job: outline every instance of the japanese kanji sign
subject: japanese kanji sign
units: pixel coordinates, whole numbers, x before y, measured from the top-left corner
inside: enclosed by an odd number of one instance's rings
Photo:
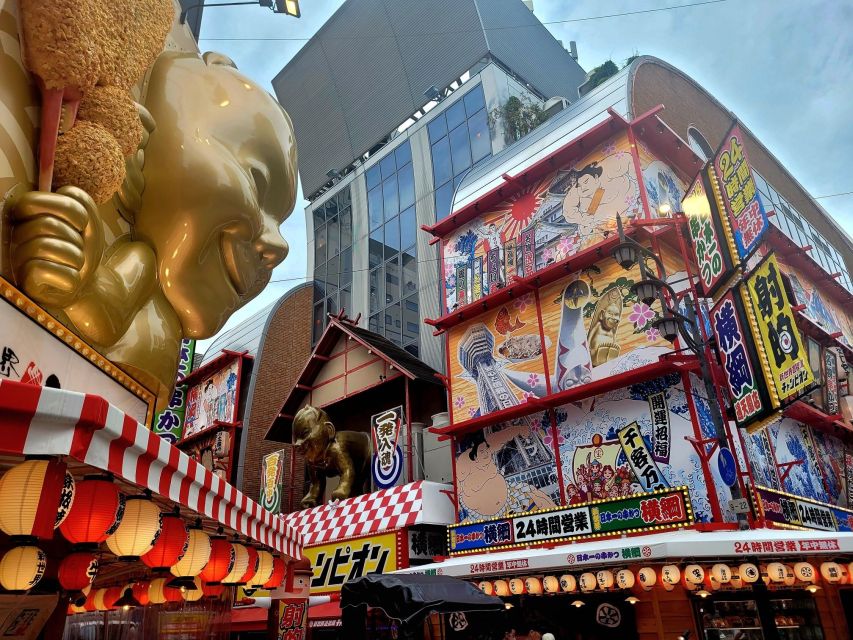
[[[697,176],[682,201],[682,208],[687,218],[690,237],[699,269],[699,276],[706,294],[710,297],[726,280],[732,271],[731,259],[717,219],[718,213],[709,196],[706,185],[707,175],[704,168]]]
[[[373,452],[371,468],[374,482],[377,488],[384,489],[397,485],[401,477],[403,462],[403,455],[400,445],[400,439],[404,417],[403,407],[399,406],[372,416],[371,421]]]
[[[759,196],[743,143],[743,135],[736,123],[724,140],[714,159],[714,166],[720,185],[722,197],[738,256],[743,263],[758,246],[763,235],[769,226],[768,220]]]
[[[853,511],[778,491],[769,488],[756,485],[753,489],[759,511],[767,521],[783,525],[829,531],[851,531],[851,523],[853,523]]]
[[[665,392],[659,392],[650,395],[648,398],[650,413],[652,420],[652,426],[653,446],[652,451],[654,460],[659,462],[668,463],[670,455],[671,443],[671,434],[669,412]]]
[[[467,263],[456,266],[456,305],[461,306],[467,304],[467,280],[468,268]]]
[[[467,524],[448,526],[450,554],[455,555],[499,547],[504,548],[543,544],[550,542],[591,538],[623,531],[627,532],[651,528],[669,528],[687,526],[693,522],[693,516],[686,487],[673,488],[608,500],[600,500],[569,507]]]
[[[523,277],[529,277],[536,271],[535,258],[535,251],[536,247],[535,228],[530,228],[523,231],[521,235]]]
[[[824,411],[829,415],[835,415],[839,413],[838,372],[836,353],[833,349],[825,349],[823,353],[823,395]]]
[[[182,438],[183,432],[187,402],[187,387],[182,385],[175,387],[166,409],[156,415],[152,427],[152,431],[162,438],[173,444]],[[196,341],[184,339],[181,343],[178,365],[177,379],[180,379],[191,373]]]
[[[750,346],[752,338],[742,317],[741,301],[735,288],[726,292],[711,310],[710,319],[711,327],[716,339],[737,424],[742,427],[766,415],[772,408],[763,387],[764,381],[760,375],[756,375],[757,368],[754,364],[754,357]]]
[[[775,255],[771,253],[756,267],[746,280],[747,291],[754,311],[759,334],[754,336],[766,356],[768,385],[773,385],[780,401],[794,399],[814,384],[814,377],[795,320],[790,300],[785,288]]]
[[[348,581],[372,573],[382,573],[394,571],[399,568],[398,561],[398,532],[392,532],[370,537],[361,538],[314,547],[303,548],[303,554],[312,562],[313,574],[311,585],[311,595],[339,592],[343,584]]]
[[[512,278],[517,275],[517,242],[515,238],[509,238],[504,245],[504,254],[505,272],[504,276],[508,284]]]
[[[638,481],[646,491],[652,491],[662,489],[668,486],[665,478],[658,468],[640,432],[639,426],[635,421],[618,431],[618,438],[629,463]]]
[[[307,621],[307,602],[303,599],[284,599],[278,602],[277,633],[275,637],[279,640],[302,640],[306,637]]]
[[[501,267],[500,248],[496,247],[489,250],[487,254],[487,274],[488,292],[493,293],[498,290],[501,282]]]
[[[481,298],[483,294],[483,256],[477,256],[472,263],[472,267],[473,271],[472,276],[472,301]]]
[[[281,503],[283,487],[283,473],[285,458],[285,450],[279,450],[266,455],[262,458],[261,467],[261,483],[259,504],[265,509],[275,514],[281,513]]]

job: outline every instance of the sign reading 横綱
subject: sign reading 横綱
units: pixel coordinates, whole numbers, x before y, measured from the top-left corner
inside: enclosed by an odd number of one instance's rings
[[[720,228],[719,214],[708,192],[708,178],[707,171],[704,167],[696,177],[682,201],[682,208],[688,221],[688,229],[699,270],[699,277],[706,294],[709,298],[728,278],[732,271],[732,265],[727,244]]]
[[[819,530],[848,532],[853,531],[853,510],[843,508],[756,485],[753,489],[760,515],[767,521],[783,525]]]
[[[666,488],[668,485],[665,478],[656,465],[654,459],[650,453],[639,429],[637,422],[633,422],[618,431],[618,438],[633,472],[638,481],[647,492]]]
[[[780,402],[794,399],[814,384],[814,377],[795,320],[790,300],[785,288],[775,255],[770,252],[745,280],[746,290],[754,311],[759,334],[754,337],[764,351],[767,368],[764,375],[768,378],[768,386],[773,385]]]
[[[726,292],[712,309],[710,316],[711,327],[717,342],[737,425],[742,427],[763,417],[772,409],[766,395],[763,378],[756,374],[751,346],[752,340],[743,316],[740,299],[736,288]]]
[[[598,500],[584,504],[467,524],[452,525],[448,527],[450,554],[455,555],[490,549],[544,544],[549,542],[593,538],[620,532],[631,532],[654,528],[659,529],[677,528],[692,524],[694,519],[686,486],[672,489],[666,489],[609,500]]]
[[[153,423],[152,431],[162,438],[173,444],[182,438],[187,404],[187,389],[185,385],[175,387],[166,409],[157,414]],[[181,343],[176,381],[181,379],[191,373],[196,341],[191,339],[183,339]]]
[[[721,194],[738,256],[741,262],[745,262],[758,246],[763,235],[770,226],[758,193],[746,153],[743,134],[735,122],[714,158],[714,167],[720,184]]]
[[[384,489],[397,485],[400,480],[403,466],[403,457],[400,440],[404,418],[403,405],[371,416],[371,430],[373,446],[373,453],[371,467],[374,482],[377,488]]]

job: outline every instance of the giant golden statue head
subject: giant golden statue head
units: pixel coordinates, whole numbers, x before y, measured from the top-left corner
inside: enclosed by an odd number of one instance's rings
[[[38,177],[27,171],[0,203],[3,229],[0,257],[3,274],[90,345],[164,399],[173,385],[180,338],[207,338],[219,331],[232,313],[258,294],[268,284],[273,268],[285,258],[288,248],[278,229],[294,208],[296,189],[296,146],[290,120],[276,100],[221,55],[161,50],[172,17],[170,0],[84,0],[60,0],[51,4],[22,0],[22,52],[42,100]],[[62,106],[55,133],[45,136],[46,115]],[[54,31],[44,25],[69,23],[78,30]],[[58,39],[66,57],[50,55]],[[157,25],[159,35],[151,36],[145,24]],[[103,24],[81,17],[87,10]],[[130,21],[126,28],[113,23],[125,17]],[[0,88],[15,88],[2,77]],[[121,9],[128,2],[136,11]],[[138,55],[127,50],[139,45]]]

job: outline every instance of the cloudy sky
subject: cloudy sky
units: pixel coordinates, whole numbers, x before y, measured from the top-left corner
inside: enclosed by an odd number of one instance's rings
[[[853,175],[847,163],[853,160],[853,126],[849,123],[853,100],[853,0],[711,0],[696,6],[620,16],[613,15],[697,3],[693,0],[534,0],[535,15],[564,43],[576,40],[581,67],[588,70],[611,58],[620,67],[629,56],[639,53],[657,56],[685,71],[733,111],[763,142],[815,197],[853,192]],[[271,90],[270,81],[341,4],[343,0],[301,0],[303,16],[299,20],[273,14],[260,6],[205,8],[200,44],[202,50],[215,50],[229,55],[243,72]],[[281,228],[291,247],[290,256],[275,270],[272,282],[260,296],[233,316],[226,329],[273,301],[306,277],[305,201],[300,199],[293,214]],[[819,200],[849,233],[853,233],[853,193],[834,197]]]

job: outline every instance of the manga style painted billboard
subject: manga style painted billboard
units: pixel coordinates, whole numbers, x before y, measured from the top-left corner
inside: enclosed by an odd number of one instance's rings
[[[626,219],[643,215],[638,176],[634,166],[627,135],[622,133],[600,145],[581,159],[550,174],[515,194],[473,222],[461,227],[448,238],[444,246],[444,286],[446,310],[452,310],[504,286],[513,276],[526,276],[552,263],[557,262],[601,241],[616,230],[616,214]],[[661,204],[668,203],[675,211],[684,191],[683,184],[672,170],[640,143],[638,149],[643,179],[653,216]]]
[[[560,491],[552,439],[552,426],[549,412],[542,412],[509,423],[499,424],[460,438],[456,443],[456,457],[455,470],[459,504],[459,522],[505,516],[534,510],[551,508],[560,505]]]
[[[229,424],[233,424],[237,418],[237,388],[240,372],[240,360],[236,359],[198,384],[190,388],[188,396],[183,438],[186,438],[205,430],[218,422]]]

